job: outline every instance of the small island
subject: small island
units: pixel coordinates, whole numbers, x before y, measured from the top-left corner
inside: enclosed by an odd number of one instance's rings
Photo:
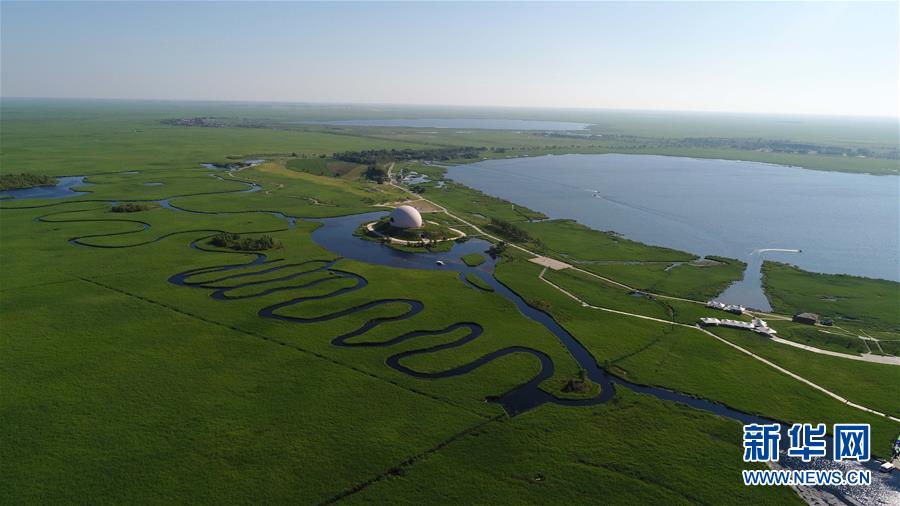
[[[423,220],[418,210],[408,205],[401,205],[393,210],[390,215],[378,221],[364,225],[365,235],[382,240],[392,246],[430,248],[441,243],[446,243],[464,238],[466,234],[460,230],[432,221]]]
[[[238,234],[225,232],[222,232],[212,237],[210,242],[213,246],[240,251],[261,251],[282,248],[282,242],[269,235],[265,234],[257,238],[251,237],[242,237]]]

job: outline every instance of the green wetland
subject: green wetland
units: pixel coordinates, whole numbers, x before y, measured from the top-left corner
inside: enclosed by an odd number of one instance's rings
[[[352,236],[358,225],[384,214],[387,204],[414,197],[393,186],[366,181],[354,166],[290,161],[348,150],[406,148],[402,141],[319,132],[187,127],[158,123],[172,112],[134,107],[127,115],[98,111],[90,132],[72,129],[49,108],[4,115],[4,134],[18,141],[1,155],[4,168],[73,172],[54,168],[67,151],[90,185],[74,187],[87,193],[52,199],[5,199],[0,206],[2,401],[4,461],[12,463],[0,487],[4,502],[61,502],[89,496],[99,501],[284,502],[423,502],[593,503],[601,496],[619,504],[664,499],[673,503],[800,503],[791,489],[743,487],[740,482],[740,419],[864,421],[873,425],[873,452],[884,455],[900,423],[847,406],[688,326],[702,311],[692,302],[635,297],[613,283],[562,270],[547,279],[622,314],[592,311],[542,281],[540,268],[511,246],[496,259],[483,254],[490,244],[472,227],[444,214],[438,221],[475,237],[444,252],[407,253]],[[526,232],[522,243],[556,256],[645,261],[687,262],[692,255],[575,227],[554,236],[552,222],[528,222],[541,214],[455,184],[429,184],[422,194],[478,227],[500,219]],[[893,400],[870,389],[880,381],[892,384],[895,367],[853,362],[839,393],[871,408],[897,414]],[[836,359],[723,333],[787,368],[825,383]],[[716,286],[740,274],[725,261],[698,270],[696,276],[646,275],[647,285],[672,294],[703,295],[697,276]],[[211,242],[216,237],[262,240],[276,247],[243,251]],[[885,480],[855,496],[862,501],[894,497],[897,486]],[[600,392],[565,392],[560,387],[585,371]],[[72,150],[85,135],[109,136],[104,152]],[[224,172],[200,165],[262,158],[265,162]],[[58,133],[42,151],[24,149],[42,130]],[[134,212],[112,213],[111,205],[134,202]],[[594,242],[584,252],[575,236]],[[124,124],[136,138],[123,139]]]

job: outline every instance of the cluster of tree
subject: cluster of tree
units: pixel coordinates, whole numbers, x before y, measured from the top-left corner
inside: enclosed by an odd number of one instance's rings
[[[146,204],[129,203],[120,203],[112,206],[111,211],[118,213],[128,213],[144,211],[150,208]]]
[[[503,254],[507,248],[507,242],[501,241],[496,244],[494,244],[486,251],[492,258],[496,258]]]
[[[501,219],[495,218],[492,217],[488,226],[505,237],[515,242],[527,242],[533,239],[531,237],[526,231],[514,224]]]
[[[799,154],[818,154],[836,156],[859,156],[897,159],[899,151],[895,148],[879,150],[875,150],[867,148],[856,148],[797,142],[786,140],[755,138],[733,138],[704,137],[700,138],[665,139],[662,145],[680,147],[717,148],[727,148],[734,149]]]
[[[563,392],[572,393],[590,393],[592,389],[593,385],[587,374],[587,371],[580,369],[576,378],[571,378],[567,380],[562,389]]]
[[[223,232],[213,237],[210,243],[215,246],[242,251],[256,251],[280,248],[282,247],[282,243],[276,239],[268,235],[263,235],[258,238],[246,237],[242,238],[239,234]]]
[[[541,132],[535,135],[550,138],[575,139],[596,140],[601,138],[604,136],[600,134],[586,133],[575,133],[553,132]]]
[[[364,174],[365,178],[379,183],[383,183],[387,181],[388,176],[386,171],[379,167],[374,164],[368,165],[365,173]]]
[[[340,152],[333,155],[334,159],[368,165],[373,165],[405,160],[439,160],[462,159],[476,159],[485,148],[465,146],[461,147],[432,148],[410,149],[403,149],[352,151]]]
[[[53,177],[44,175],[37,175],[24,173],[18,174],[8,174],[0,175],[0,191],[29,188],[41,186],[53,186],[57,184],[57,180]]]
[[[165,119],[160,122],[168,125],[179,126],[199,127],[214,128],[221,128],[225,126],[223,122],[210,117],[196,117],[192,118],[181,118]]]
[[[861,157],[887,159],[900,159],[900,151],[894,146],[864,147],[849,147],[800,142],[782,139],[749,138],[707,137],[672,138],[655,138],[616,134],[590,134],[547,132],[541,132],[534,135],[547,138],[596,140],[601,139],[606,142],[602,145],[579,146],[583,147],[602,147],[609,150],[622,149],[639,149],[669,147],[687,148],[726,149],[795,154],[815,154],[835,156]],[[567,146],[554,145],[545,147],[545,149],[559,149]],[[521,150],[534,148],[519,148]]]

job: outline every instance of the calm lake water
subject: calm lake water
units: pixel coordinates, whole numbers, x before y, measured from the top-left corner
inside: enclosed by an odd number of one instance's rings
[[[369,119],[347,120],[317,121],[304,121],[288,122],[294,124],[312,124],[342,126],[402,127],[419,128],[470,129],[507,130],[529,130],[552,131],[582,130],[591,125],[585,123],[526,120],[500,119],[450,119],[432,118],[404,119]]]
[[[607,154],[550,156],[486,161],[448,168],[448,176],[456,181],[544,213],[553,218],[571,218],[598,230],[613,230],[635,240],[704,255],[715,254],[741,259],[749,263],[746,283],[734,285],[722,298],[761,309],[770,309],[759,288],[758,269],[763,259],[791,262],[809,271],[852,274],[900,281],[900,177],[816,171],[751,162],[640,155]],[[778,250],[803,250],[798,253]]]

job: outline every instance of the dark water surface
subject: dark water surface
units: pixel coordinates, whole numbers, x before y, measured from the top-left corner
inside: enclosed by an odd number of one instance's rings
[[[722,255],[750,262],[747,282],[725,293],[731,301],[766,310],[768,305],[759,287],[758,267],[763,259],[790,262],[813,272],[842,273],[900,281],[900,177],[817,171],[752,162],[685,158],[660,156],[607,154],[548,156],[484,161],[448,168],[448,176],[466,185],[545,213],[552,218],[571,218],[598,230],[613,230],[630,239],[705,255]],[[772,250],[803,250],[798,253]]]

